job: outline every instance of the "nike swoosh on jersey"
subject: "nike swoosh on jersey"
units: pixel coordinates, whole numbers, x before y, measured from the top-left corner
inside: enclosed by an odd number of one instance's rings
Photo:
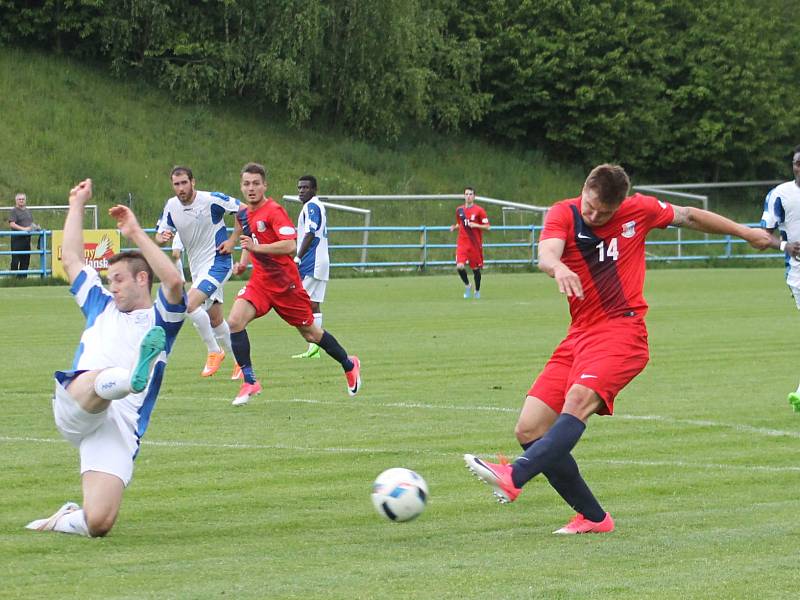
[[[599,377],[596,375],[586,374],[582,374],[581,376],[580,374],[580,379],[587,379],[592,378],[596,379]]]

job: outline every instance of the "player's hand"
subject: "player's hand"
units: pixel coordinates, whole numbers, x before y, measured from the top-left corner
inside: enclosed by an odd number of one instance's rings
[[[133,212],[128,207],[121,205],[117,205],[109,209],[109,215],[116,219],[118,228],[123,236],[130,239],[134,233],[141,229],[141,228]]]
[[[788,242],[786,246],[785,251],[788,255],[796,259],[800,259],[800,241],[795,241],[791,242]]]
[[[256,245],[254,241],[251,237],[242,235],[240,238],[240,245],[243,250],[252,251],[255,245]]]
[[[451,232],[454,231],[457,227],[458,226],[454,224],[450,226],[450,230]]]
[[[235,240],[227,240],[222,243],[217,247],[217,251],[221,254],[231,254],[235,246]]]
[[[475,223],[471,221],[469,221],[466,223],[467,227],[471,229],[475,227]]]
[[[553,276],[557,283],[560,293],[564,294],[568,297],[574,296],[580,299],[584,299],[584,295],[581,282],[577,274],[572,271],[562,263],[554,268]]]
[[[92,199],[93,190],[92,179],[85,179],[70,190],[69,197],[69,202],[70,206],[74,206],[82,208],[88,200]]]
[[[156,243],[163,244],[170,241],[174,238],[174,234],[171,230],[166,230],[162,232],[156,233],[155,237]]]
[[[771,248],[774,240],[774,238],[772,234],[763,229],[757,228],[750,228],[747,235],[746,240],[753,248],[760,250]]]
[[[232,267],[232,271],[234,275],[239,275],[245,272],[247,267],[244,263],[240,262],[235,262]]]

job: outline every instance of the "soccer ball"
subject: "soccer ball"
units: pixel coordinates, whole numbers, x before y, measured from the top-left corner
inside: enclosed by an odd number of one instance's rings
[[[428,495],[428,488],[424,479],[414,471],[404,468],[390,468],[379,475],[374,482],[371,496],[373,504],[379,514],[390,520],[400,522],[409,521],[419,516],[425,508]]]

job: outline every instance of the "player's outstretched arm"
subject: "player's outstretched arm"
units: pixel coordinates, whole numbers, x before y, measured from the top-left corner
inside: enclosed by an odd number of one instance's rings
[[[141,251],[145,259],[161,282],[167,300],[172,304],[177,304],[181,302],[183,295],[183,283],[180,275],[170,259],[143,230],[139,224],[133,212],[127,207],[120,204],[109,209],[109,213],[117,222],[117,227],[123,236],[135,244]]]
[[[560,293],[582,299],[584,295],[579,276],[568,268],[561,260],[565,246],[565,241],[557,238],[549,238],[540,242],[538,247],[539,251],[539,257],[538,268],[556,280]]]
[[[734,235],[743,239],[756,249],[778,248],[779,244],[773,236],[763,229],[757,228],[751,228],[733,221],[716,213],[693,207],[673,205],[674,213],[672,225],[681,227],[685,227],[706,233]]]
[[[83,217],[85,203],[93,197],[92,179],[86,179],[71,189],[69,195],[69,207],[64,226],[62,248],[62,263],[71,284],[84,267]]]

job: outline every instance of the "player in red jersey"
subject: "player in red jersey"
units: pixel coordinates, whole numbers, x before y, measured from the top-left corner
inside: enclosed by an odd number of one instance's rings
[[[464,299],[470,298],[471,288],[466,271],[466,264],[469,264],[474,276],[474,298],[480,298],[481,272],[483,265],[483,231],[490,229],[489,219],[484,209],[474,203],[475,193],[473,187],[466,187],[464,191],[465,203],[456,209],[456,223],[452,225],[449,230],[453,231],[458,228],[456,255],[456,266],[458,274],[465,285]]]
[[[559,291],[567,296],[573,323],[528,392],[514,431],[525,453],[513,463],[490,463],[467,453],[464,458],[468,468],[489,485],[500,502],[511,502],[518,496],[523,485],[542,472],[551,485],[578,514],[556,533],[565,534],[613,531],[613,518],[602,508],[583,479],[570,452],[580,438],[591,414],[612,415],[615,396],[646,366],[649,356],[644,318],[648,308],[642,293],[645,273],[645,238],[650,230],[675,225],[710,233],[736,235],[760,250],[771,246],[771,236],[763,230],[749,228],[711,212],[691,207],[675,206],[641,194],[626,197],[631,184],[625,171],[617,165],[599,165],[588,175],[580,197],[556,203],[548,213],[539,248],[539,268],[557,281]]]
[[[250,345],[246,327],[252,320],[268,313],[272,308],[289,324],[295,326],[305,339],[318,345],[335,360],[341,364],[346,376],[348,393],[353,397],[361,389],[360,362],[356,356],[349,356],[334,337],[315,324],[309,297],[302,285],[297,266],[292,258],[296,252],[296,230],[284,207],[265,195],[267,188],[266,171],[263,166],[256,163],[247,163],[241,173],[241,190],[247,207],[239,211],[232,241],[238,236],[242,249],[242,260],[234,265],[234,274],[241,274],[249,261],[253,262],[253,273],[233,304],[228,320],[231,331],[232,349],[245,381],[233,402],[235,406],[246,404],[251,396],[260,392],[262,388],[254,374],[250,354]]]

